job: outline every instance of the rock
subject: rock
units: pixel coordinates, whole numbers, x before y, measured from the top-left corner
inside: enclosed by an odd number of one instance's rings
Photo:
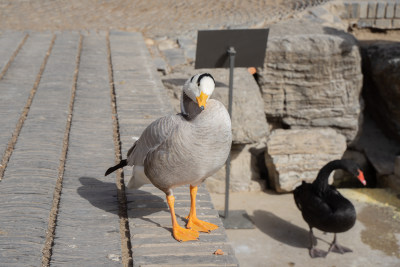
[[[213,176],[209,177],[205,180],[205,184],[208,191],[212,193],[223,194],[225,193],[225,167],[223,167],[215,174]]]
[[[400,193],[400,156],[396,156],[394,164],[394,174],[387,175],[383,175],[379,177],[379,186],[384,187],[388,187],[390,188],[397,193]]]
[[[154,40],[152,39],[146,38],[145,43],[146,41],[147,48],[148,48],[153,60],[154,64],[158,71],[162,72],[164,75],[169,72],[170,72],[170,69],[166,62],[164,58],[161,54]]]
[[[149,38],[145,38],[145,44],[148,46],[154,46],[155,45],[155,41],[153,39]]]
[[[170,49],[167,49],[162,51],[162,52],[164,55],[169,66],[169,67],[173,68],[179,65],[182,65],[186,63],[187,61],[183,50],[179,48],[174,48]]]
[[[236,68],[234,72],[234,86],[232,115],[233,141],[234,144],[249,144],[257,142],[269,134],[269,130],[265,116],[263,103],[258,86],[252,75],[247,72],[247,69],[241,68]],[[188,66],[186,66],[180,70],[165,76],[162,79],[165,86],[170,91],[169,95],[173,97],[172,101],[176,112],[180,112],[179,100],[181,96],[182,87],[185,81],[193,75],[202,72],[208,72],[212,74],[216,81],[216,88],[211,98],[219,100],[227,107],[228,106],[229,76],[229,71],[226,69],[200,69],[196,70]]]
[[[348,143],[355,138],[359,128],[361,111],[360,96],[362,85],[361,58],[356,39],[343,31],[328,27],[305,20],[292,20],[279,23],[271,26],[268,40],[264,67],[258,69],[260,85],[264,102],[265,112],[269,121],[278,121],[289,128],[330,127],[335,129],[346,137]]]
[[[186,36],[184,37],[179,37],[178,39],[178,43],[181,49],[183,49],[185,57],[191,62],[195,60],[196,54],[196,43],[193,38]]]
[[[257,172],[255,172],[252,166],[255,159],[250,151],[256,145],[233,145],[231,152],[231,160],[230,183],[230,191],[234,192],[253,191],[262,191],[265,187],[265,180],[261,180]],[[225,193],[225,189],[226,171],[225,167],[219,170],[216,174],[206,180],[206,184],[207,188],[210,192],[217,193]]]
[[[380,177],[379,178],[379,186],[382,187],[386,187],[391,188],[394,192],[399,193],[400,193],[400,176],[399,176],[392,174],[390,175],[384,175]]]
[[[394,173],[394,166],[396,157],[400,152],[400,142],[393,138],[388,138],[380,128],[373,118],[372,120],[370,113],[365,113],[364,119],[362,127],[361,134],[357,141],[353,145],[354,149],[359,151],[363,151],[367,158],[374,168],[376,172],[378,178],[384,175],[389,175]]]
[[[362,45],[365,52],[364,68],[366,72],[365,93],[366,100],[368,107],[376,120],[378,121],[384,132],[400,141],[400,54],[400,43],[396,42],[376,42]]]
[[[272,131],[267,140],[267,147],[265,156],[266,160],[266,165],[268,169],[270,184],[277,192],[290,192],[302,182],[300,181],[312,182],[316,177],[320,169],[331,160],[340,159],[346,149],[346,140],[344,136],[329,128],[312,128],[310,129],[291,129],[287,130],[279,129]]]
[[[157,71],[161,71],[164,75],[168,73],[169,72],[169,68],[166,63],[164,59],[161,57],[155,57],[154,56],[153,61],[156,67]]]
[[[158,49],[162,51],[171,49],[178,48],[178,44],[176,40],[169,39],[165,37],[158,40]]]
[[[332,27],[336,29],[340,29],[346,31],[348,27],[348,23],[340,18],[340,13],[346,11],[343,4],[335,2],[329,2],[323,5],[319,5],[308,9],[303,13],[294,16],[299,16],[300,18],[304,18],[319,24],[323,26]]]
[[[394,166],[394,174],[399,177],[400,177],[400,156],[396,156]]]

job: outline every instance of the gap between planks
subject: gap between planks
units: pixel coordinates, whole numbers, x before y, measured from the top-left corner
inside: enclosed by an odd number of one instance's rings
[[[65,171],[65,165],[68,149],[70,132],[72,120],[74,103],[75,99],[77,84],[78,75],[79,71],[80,60],[82,49],[83,36],[80,35],[78,50],[76,58],[76,65],[73,79],[71,96],[70,97],[69,109],[63,141],[63,145],[62,152],[60,158],[59,171],[58,176],[53,195],[53,201],[52,206],[49,217],[48,229],[46,235],[45,243],[42,252],[42,267],[50,266],[51,257],[52,253],[52,249],[54,242],[54,238],[57,218],[58,214],[59,206],[61,195],[64,171]],[[54,44],[55,39],[56,35],[53,36],[52,44]],[[51,51],[50,50],[46,56],[48,57]]]
[[[120,223],[121,248],[122,256],[122,260],[123,266],[133,266],[131,239],[129,227],[129,223],[127,209],[127,200],[125,191],[124,176],[123,170],[119,169],[116,173],[116,178],[117,192],[119,207],[119,212],[118,212]],[[119,125],[117,109],[116,96],[113,74],[112,62],[111,47],[109,35],[111,33],[107,32],[106,39],[107,43],[108,63],[109,81],[110,85],[111,103],[112,112],[113,130],[113,136],[115,152],[115,163],[119,163],[122,158],[121,155],[121,145],[119,129]]]
[[[22,40],[15,51],[14,52],[7,63],[4,67],[0,74],[0,80],[2,79],[7,71],[11,64],[14,60],[17,55],[22,47],[25,43],[29,36],[29,34],[25,34],[24,38]]]

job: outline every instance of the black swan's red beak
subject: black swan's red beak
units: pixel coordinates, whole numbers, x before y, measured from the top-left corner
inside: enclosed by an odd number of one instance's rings
[[[357,170],[359,171],[359,173],[357,177],[364,186],[366,186],[366,184],[367,184],[365,179],[364,176],[363,172],[361,170]]]

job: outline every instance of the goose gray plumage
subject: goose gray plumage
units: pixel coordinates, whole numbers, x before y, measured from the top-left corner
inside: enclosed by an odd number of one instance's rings
[[[128,152],[127,158],[115,166],[108,169],[106,175],[126,165],[133,166],[133,175],[127,186],[129,188],[138,188],[146,183],[151,183],[165,193],[171,214],[173,235],[176,240],[181,241],[196,240],[199,235],[198,231],[207,232],[219,228],[216,225],[199,220],[196,215],[196,198],[197,188],[205,179],[213,174],[224,165],[230,151],[232,141],[231,122],[229,115],[223,104],[216,100],[209,98],[215,88],[214,78],[208,73],[195,75],[186,81],[183,87],[181,101],[181,113],[160,118],[150,124],[143,132],[140,137],[133,145]],[[177,222],[174,210],[174,203],[173,188],[190,184],[191,207],[186,228],[180,227]]]

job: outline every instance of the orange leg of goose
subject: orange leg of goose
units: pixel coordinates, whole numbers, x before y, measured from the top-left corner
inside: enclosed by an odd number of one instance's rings
[[[177,222],[175,213],[174,206],[175,199],[173,195],[166,196],[167,200],[167,204],[168,203],[171,215],[172,223],[172,229],[174,238],[178,241],[183,241],[197,240],[200,234],[196,231],[191,229],[186,229],[180,226]]]
[[[218,226],[214,224],[203,221],[198,219],[196,213],[196,198],[197,190],[198,190],[197,186],[190,186],[191,203],[191,207],[189,215],[187,218],[188,222],[186,226],[187,228],[203,232],[209,232],[213,230],[218,229]]]

